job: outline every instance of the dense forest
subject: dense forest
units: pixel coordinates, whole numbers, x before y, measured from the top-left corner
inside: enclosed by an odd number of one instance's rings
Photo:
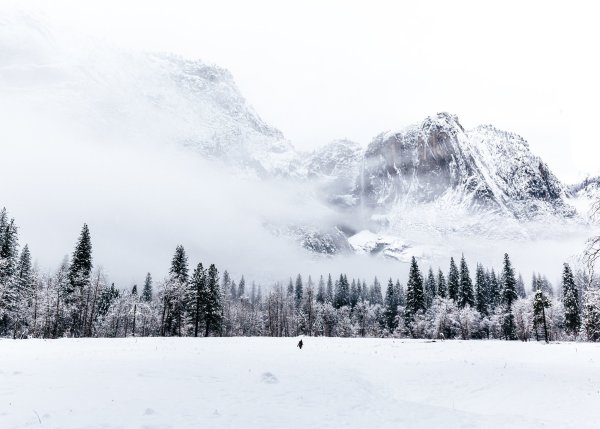
[[[413,256],[405,285],[399,279],[377,280],[349,279],[346,274],[327,274],[314,279],[297,274],[285,284],[277,283],[263,287],[254,283],[248,285],[243,276],[236,282],[225,269],[221,274],[214,264],[190,266],[183,246],[176,246],[168,276],[156,282],[148,272],[143,285],[124,288],[110,284],[101,268],[94,268],[91,235],[87,225],[83,226],[71,257],[66,257],[52,274],[42,274],[32,263],[32,256],[27,245],[20,247],[15,222],[3,208],[0,214],[0,336],[20,338],[159,336],[295,336],[386,337],[530,340],[600,340],[600,285],[593,275],[593,270],[573,269],[566,262],[563,267],[561,284],[555,289],[543,275],[534,274],[528,286],[512,266],[509,255],[505,253],[499,273],[476,263],[473,276],[465,258],[450,259],[448,270],[429,268],[423,272]]]

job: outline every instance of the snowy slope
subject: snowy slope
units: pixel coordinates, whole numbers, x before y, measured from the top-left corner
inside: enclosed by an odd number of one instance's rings
[[[571,195],[571,203],[583,217],[587,218],[591,222],[599,222],[600,219],[590,217],[593,204],[600,201],[600,176],[590,177],[577,184],[570,187]]]
[[[0,370],[0,424],[5,429],[26,427],[95,429],[132,428],[294,428],[311,429],[366,428],[503,428],[589,429],[598,428],[600,394],[597,383],[600,345],[591,343],[550,344],[492,341],[456,341],[436,342],[382,339],[305,338],[303,350],[296,348],[297,338],[130,338],[122,339],[0,340],[2,363]]]
[[[297,161],[297,153],[280,131],[266,124],[246,101],[235,84],[233,77],[227,70],[196,60],[185,59],[171,54],[145,53],[123,51],[96,40],[81,38],[57,31],[27,15],[0,16],[0,93],[19,95],[26,108],[35,105],[62,112],[70,121],[102,135],[108,140],[158,140],[164,144],[183,145],[207,158],[221,160],[235,166],[244,174],[273,175],[292,175]]]

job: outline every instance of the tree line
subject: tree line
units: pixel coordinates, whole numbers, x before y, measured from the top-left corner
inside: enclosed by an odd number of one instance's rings
[[[18,229],[4,208],[0,213],[0,336],[18,338],[161,336],[310,336],[439,338],[529,340],[600,340],[600,283],[579,269],[574,272],[569,264],[564,263],[561,284],[556,292],[546,277],[535,273],[528,288],[520,275],[516,274],[508,254],[504,255],[500,273],[476,263],[473,277],[464,256],[457,262],[451,257],[447,273],[440,268],[422,271],[416,258],[412,258],[406,284],[390,278],[382,285],[376,276],[370,283],[363,279],[350,279],[344,274],[304,278],[299,274],[288,282],[271,284],[264,294],[261,285],[247,284],[243,276],[236,282],[225,269],[221,275],[215,264],[190,266],[183,245],[176,246],[168,276],[156,282],[149,272],[139,291],[137,285],[124,289],[109,283],[102,269],[93,265],[91,235],[87,225],[83,226],[71,256],[65,258],[53,273],[43,275],[32,263],[32,257],[27,244],[19,250]]]

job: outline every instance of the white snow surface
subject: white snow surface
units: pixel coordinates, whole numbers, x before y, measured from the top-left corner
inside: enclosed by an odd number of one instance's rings
[[[391,339],[304,338],[305,347],[300,351],[296,346],[298,338],[130,338],[120,339],[0,340],[0,426],[4,429],[33,427],[46,428],[377,428],[597,428],[600,420],[600,344],[574,343],[551,344],[491,341],[426,341]]]

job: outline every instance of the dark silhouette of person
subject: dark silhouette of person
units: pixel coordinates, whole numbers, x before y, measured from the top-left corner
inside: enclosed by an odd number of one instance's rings
[[[302,338],[297,345],[297,348],[298,346],[301,350],[303,346],[303,343]]]

